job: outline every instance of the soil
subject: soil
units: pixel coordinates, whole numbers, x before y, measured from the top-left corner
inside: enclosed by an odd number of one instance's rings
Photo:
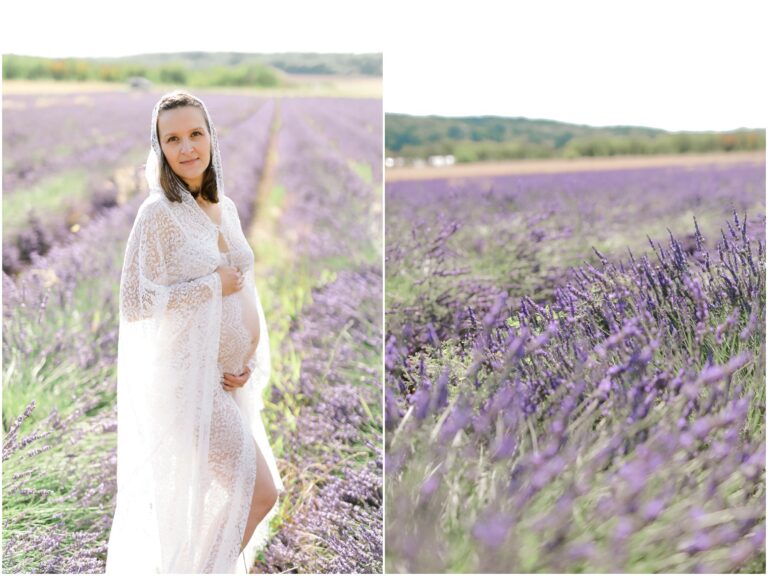
[[[357,77],[306,75],[285,75],[288,81],[294,87],[278,88],[235,87],[185,87],[194,93],[204,93],[209,92],[233,94],[252,94],[264,97],[298,96],[303,97],[374,98],[378,99],[382,98],[383,83],[381,77]],[[97,92],[132,92],[127,83],[85,82],[42,80],[37,81],[25,80],[5,80],[2,91],[4,96],[32,94],[37,95]],[[155,84],[148,91],[155,92],[167,92],[179,86]]]
[[[765,151],[744,152],[642,156],[628,156],[593,158],[559,159],[537,159],[503,162],[494,162],[459,164],[442,167],[411,167],[387,168],[385,178],[387,182],[410,180],[420,180],[522,174],[631,169],[636,168],[671,166],[694,166],[712,164],[724,165],[738,163],[765,163],[766,157]]]

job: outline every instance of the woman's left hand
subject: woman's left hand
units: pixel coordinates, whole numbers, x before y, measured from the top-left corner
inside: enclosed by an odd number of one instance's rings
[[[222,383],[223,388],[227,391],[230,391],[245,385],[249,378],[252,371],[246,366],[243,373],[239,376],[229,373],[224,373]]]

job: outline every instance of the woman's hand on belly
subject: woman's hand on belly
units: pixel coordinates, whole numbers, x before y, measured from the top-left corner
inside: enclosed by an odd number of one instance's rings
[[[246,384],[251,374],[251,370],[246,366],[243,373],[240,376],[229,373],[223,373],[222,387],[227,391],[231,391],[236,388],[240,388]]]
[[[220,275],[221,281],[222,296],[228,296],[241,290],[243,285],[244,279],[242,273],[238,268],[230,266],[218,266],[216,272]]]

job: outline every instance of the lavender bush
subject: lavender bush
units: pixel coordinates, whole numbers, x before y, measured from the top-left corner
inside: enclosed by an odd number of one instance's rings
[[[634,245],[623,257],[608,232],[623,230],[611,215],[619,213],[642,228],[649,218],[638,209],[638,196],[620,194],[618,175],[580,176],[596,188],[583,190],[572,210],[545,199],[554,182],[575,181],[568,175],[520,179],[517,190],[543,185],[537,196],[495,189],[483,196],[456,197],[433,183],[423,196],[388,191],[387,248],[386,438],[387,570],[396,572],[765,572],[765,276],[763,182],[756,169],[746,167],[723,172],[712,167],[689,173],[647,171],[650,182],[666,181],[667,202],[680,206],[661,222],[677,222],[677,213],[699,210],[708,224],[691,218],[689,233],[667,233],[665,241],[651,237],[645,251]],[[568,268],[568,257],[553,263],[546,238],[557,244],[562,233],[580,245],[580,235],[566,229],[589,209],[591,199],[607,199],[593,214],[608,250],[597,249],[579,266]],[[440,206],[466,206],[454,223],[444,220],[428,232],[414,228],[410,236],[389,236],[402,228],[389,215],[440,198]],[[486,228],[505,231],[510,260],[497,276],[475,278],[476,246],[450,243],[464,229],[466,239],[483,235],[486,243],[500,239]],[[675,179],[688,180],[692,176],[703,181],[728,181],[730,192],[701,197],[690,207],[684,188],[671,197]],[[503,202],[520,202],[509,217],[521,225],[517,234],[502,223],[480,215]],[[722,232],[712,224],[725,199],[751,207],[749,222],[737,212],[721,220]],[[625,175],[629,191],[642,184],[642,173]],[[535,210],[544,202],[553,212],[538,220]],[[521,288],[544,287],[555,278],[551,287],[526,294]],[[616,189],[596,186],[611,181]]]
[[[138,93],[105,92],[99,93],[48,96],[30,95],[4,95],[3,100],[6,111],[3,126],[3,194],[14,194],[27,188],[46,177],[77,168],[94,170],[102,166],[120,165],[135,150],[143,154],[142,160],[146,158],[148,131],[147,110],[151,111],[160,94],[147,92]],[[222,126],[223,133],[250,117],[261,107],[265,100],[246,96],[215,94],[201,94],[217,124]]]
[[[380,190],[357,172],[342,149],[327,145],[329,141],[344,141],[347,128],[343,121],[321,125],[313,119],[325,102],[282,101],[275,151],[277,163],[269,202],[262,206],[263,211],[274,216],[272,225],[280,231],[280,249],[255,247],[268,279],[267,294],[282,296],[272,304],[274,318],[282,318],[273,327],[282,343],[270,400],[281,416],[274,429],[280,441],[290,493],[282,502],[281,524],[255,566],[260,571],[323,573],[381,573],[383,556],[381,361],[381,216]],[[381,134],[368,134],[370,154],[357,159],[372,166],[381,165]],[[381,115],[381,102],[371,110],[372,122]],[[327,106],[335,111],[338,105],[329,99]]]
[[[564,285],[568,270],[586,260],[597,263],[592,247],[611,257],[626,257],[628,249],[638,252],[648,248],[648,238],[664,238],[671,231],[689,254],[696,246],[691,224],[695,215],[711,249],[719,234],[719,228],[733,210],[748,214],[750,229],[762,239],[765,235],[763,224],[765,179],[764,166],[748,164],[723,167],[663,168],[422,181],[395,182],[387,185],[387,331],[402,335],[413,333],[426,342],[427,326],[449,335],[457,333],[465,320],[467,305],[483,310],[490,307],[500,292],[507,291],[516,307],[524,294],[539,301],[551,301],[556,287]]]

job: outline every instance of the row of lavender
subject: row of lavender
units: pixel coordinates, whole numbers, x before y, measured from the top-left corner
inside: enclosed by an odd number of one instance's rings
[[[143,177],[139,164],[146,156],[147,124],[136,120],[150,112],[159,95],[143,93],[107,93],[47,98],[32,96],[11,96],[3,99],[7,110],[3,127],[4,158],[3,181],[4,196],[3,271],[13,275],[30,264],[35,256],[45,255],[52,247],[75,239],[82,226],[102,212],[141,194]],[[264,103],[262,99],[213,95],[208,99],[217,122],[221,122],[224,138],[229,126],[238,126],[247,118],[253,116]],[[246,150],[263,142],[244,142],[242,148]]]
[[[124,245],[142,197],[103,211],[70,240],[33,259],[33,266],[14,277],[3,274],[3,432],[3,570],[9,572],[103,572],[107,536],[114,506],[115,482],[115,374],[117,323],[117,295]],[[211,95],[205,100],[221,129],[227,191],[239,207],[245,225],[250,217],[254,191],[259,181],[274,108],[272,101]],[[133,123],[145,126],[140,138],[148,147],[148,124],[155,96],[134,111]],[[101,101],[102,105],[120,110],[133,104],[110,98]],[[98,115],[109,118],[109,110]]]
[[[456,334],[466,319],[466,307],[489,309],[499,292],[506,290],[517,303],[524,294],[539,300],[551,300],[556,286],[564,284],[568,270],[587,260],[597,262],[591,247],[617,258],[648,249],[648,237],[658,239],[675,233],[688,252],[695,246],[692,224],[695,216],[712,249],[720,228],[733,210],[746,215],[751,229],[763,237],[765,166],[747,163],[721,167],[715,165],[692,168],[664,168],[415,181],[388,183],[386,209],[387,331],[398,334],[411,334],[426,343],[430,324],[439,336]]]
[[[765,529],[765,240],[764,165],[505,178],[486,182],[398,184],[387,189],[386,495],[387,569],[393,572],[687,572],[764,571]],[[587,242],[605,249],[579,255],[588,262],[571,268],[574,248]],[[635,235],[648,232],[654,237],[644,250],[635,245]],[[679,217],[691,218],[687,236]],[[674,230],[659,239],[659,226]]]
[[[273,315],[295,315],[280,348],[283,361],[296,354],[299,358],[294,375],[272,385],[271,403],[282,408],[287,414],[271,429],[283,452],[281,464],[288,491],[283,503],[281,525],[261,555],[258,571],[316,573],[380,573],[382,569],[383,539],[382,485],[381,334],[381,192],[373,181],[366,181],[354,168],[355,163],[368,165],[371,173],[381,170],[381,101],[307,101],[286,100],[281,104],[275,188],[284,190],[278,226],[291,250],[287,271],[268,282],[268,290],[282,282],[306,287],[295,294],[302,303],[299,310],[291,310],[292,301],[273,308]],[[361,144],[352,150],[340,144],[355,139]]]
[[[383,115],[376,112],[376,101],[362,99],[356,100],[346,100],[308,99],[302,104],[312,123],[330,135],[328,141],[343,157],[369,163],[372,171],[372,182],[377,183],[382,181],[382,163],[377,160],[381,153],[381,140],[383,132]]]
[[[145,117],[158,99],[158,94],[141,92],[123,93],[122,92],[100,93],[43,97],[32,95],[4,95],[3,150],[3,194],[11,194],[24,189],[48,176],[74,168],[94,170],[104,166],[114,166],[123,163],[127,155],[139,144],[143,145],[147,139],[147,122],[137,120]],[[229,127],[236,126],[255,112],[264,100],[253,98],[212,94],[204,99],[225,137]]]

